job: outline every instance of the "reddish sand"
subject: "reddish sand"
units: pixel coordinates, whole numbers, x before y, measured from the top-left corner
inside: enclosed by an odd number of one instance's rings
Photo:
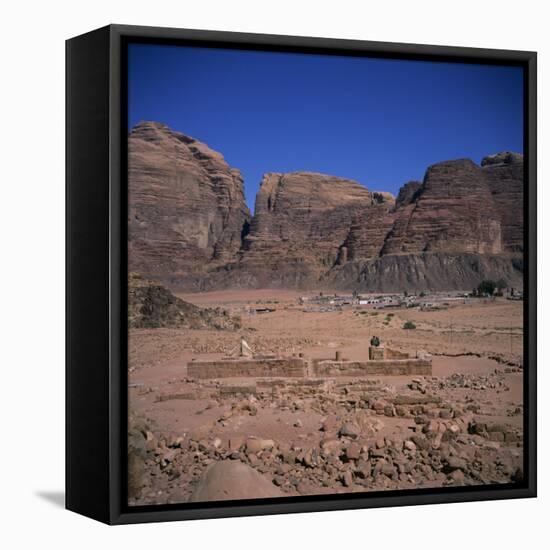
[[[332,357],[340,350],[345,358],[363,360],[367,359],[370,337],[377,334],[387,346],[415,355],[420,349],[432,353],[433,376],[443,381],[457,372],[481,380],[482,388],[453,388],[445,382],[441,389],[433,390],[444,401],[464,408],[469,402],[478,404],[478,421],[501,422],[521,430],[523,416],[519,413],[523,400],[522,372],[505,372],[503,362],[521,366],[522,303],[503,300],[487,303],[478,302],[454,304],[444,311],[420,311],[416,309],[396,309],[379,311],[346,309],[342,311],[310,312],[298,302],[299,294],[292,291],[259,290],[206,293],[179,296],[200,306],[222,307],[241,317],[243,328],[239,332],[177,329],[136,329],[129,332],[129,413],[151,419],[159,433],[175,434],[196,439],[219,437],[224,446],[235,436],[254,436],[306,447],[318,445],[323,434],[319,430],[324,415],[311,407],[298,412],[284,407],[262,405],[256,415],[234,415],[221,425],[219,420],[235,403],[235,399],[215,397],[222,386],[256,384],[255,379],[233,379],[193,381],[187,378],[187,363],[194,358],[209,359],[238,354],[241,334],[256,353],[286,354],[301,352],[310,357]],[[378,437],[410,436],[415,426],[414,417],[383,417]],[[412,376],[369,377],[392,395],[408,394]],[[162,489],[174,499],[187,499],[190,489],[186,486],[171,493],[169,481]],[[338,385],[354,384],[355,379],[339,378],[331,383]],[[270,313],[254,314],[251,310],[265,307],[276,309]],[[406,320],[412,320],[418,328],[412,330],[402,329]],[[153,496],[145,497],[145,502],[162,502],[167,500]],[[347,490],[339,485],[338,491]]]

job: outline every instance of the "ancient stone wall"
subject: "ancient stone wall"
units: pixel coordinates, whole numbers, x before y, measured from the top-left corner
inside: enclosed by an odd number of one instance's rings
[[[283,377],[297,378],[378,375],[432,375],[432,362],[428,359],[395,359],[360,361],[356,361],[324,359],[316,359],[309,361],[302,358],[291,357],[289,358],[260,358],[239,360],[195,361],[188,363],[188,375],[193,378],[209,379],[237,377],[254,378]]]
[[[409,354],[404,352],[402,352],[388,348],[386,348],[386,359],[407,359],[409,358]]]
[[[315,376],[353,376],[376,375],[432,375],[432,364],[430,360],[422,359],[395,359],[393,360],[348,361],[340,361],[340,362],[329,360],[313,361],[313,372]]]
[[[369,349],[369,360],[374,360],[376,361],[385,359],[385,350],[384,346],[370,346]]]
[[[188,362],[188,376],[195,378],[218,378],[241,377],[305,377],[307,374],[307,361],[301,358],[294,358],[263,359],[260,358],[239,360],[198,361]]]

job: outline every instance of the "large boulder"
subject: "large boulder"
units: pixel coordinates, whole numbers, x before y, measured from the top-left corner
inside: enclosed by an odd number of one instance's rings
[[[284,495],[271,481],[249,466],[237,460],[223,460],[210,465],[206,470],[190,498],[190,502],[250,499],[280,497]]]

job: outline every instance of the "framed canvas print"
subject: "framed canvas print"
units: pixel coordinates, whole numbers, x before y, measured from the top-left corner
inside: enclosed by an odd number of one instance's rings
[[[396,44],[112,25],[67,41],[67,505],[69,509],[111,524],[526,497],[536,496],[536,217],[536,53],[529,52]]]

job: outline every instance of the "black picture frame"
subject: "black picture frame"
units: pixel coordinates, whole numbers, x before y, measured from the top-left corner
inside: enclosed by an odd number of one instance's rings
[[[532,497],[536,496],[536,253],[537,56],[534,52],[407,44],[116,25],[110,25],[66,41],[66,508],[109,524],[116,524],[364,508]],[[524,218],[525,222],[524,377],[524,480],[515,484],[383,492],[309,497],[128,507],[126,495],[127,429],[127,268],[126,163],[127,131],[126,86],[126,47],[129,42],[199,45],[214,48],[231,48],[267,51],[308,52],[336,55],[499,64],[521,66],[524,72],[524,153],[525,157]]]

